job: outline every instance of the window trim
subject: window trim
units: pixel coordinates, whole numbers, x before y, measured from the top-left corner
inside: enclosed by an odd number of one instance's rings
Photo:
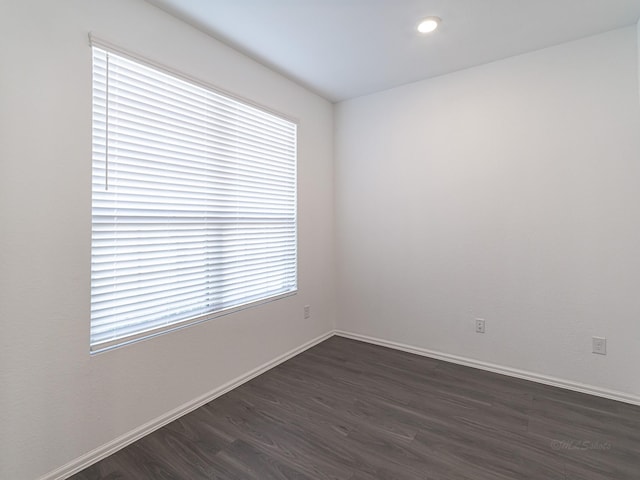
[[[300,130],[299,121],[295,118],[246,98],[233,93],[141,55],[129,51],[112,43],[99,38],[89,32],[89,45],[112,53],[190,83],[269,114],[291,123],[296,126],[296,140],[295,149],[296,167],[294,171],[294,182],[296,194],[294,198],[295,238],[296,251],[295,258],[295,288],[289,291],[232,306],[215,311],[180,320],[168,325],[153,327],[147,330],[122,337],[117,339],[90,344],[90,355],[97,354],[158,336],[166,333],[202,323],[214,319],[296,295],[299,289],[299,238],[298,215],[298,194],[297,153],[298,147],[297,140]]]
[[[264,305],[285,298],[297,295],[298,289],[295,290],[265,298],[244,304],[231,307],[211,313],[190,318],[163,327],[159,327],[118,339],[107,342],[102,342],[96,347],[91,347],[90,352],[92,355],[101,353],[149,339],[171,332],[200,324],[208,321],[217,318],[237,313],[241,311]]]
[[[155,69],[160,70],[167,74],[207,89],[213,92],[227,97],[243,103],[290,122],[296,125],[299,132],[300,126],[300,122],[297,118],[242,96],[196,77],[140,54],[114,44],[97,36],[90,32],[88,35],[90,47],[97,47],[114,53],[121,56]]]

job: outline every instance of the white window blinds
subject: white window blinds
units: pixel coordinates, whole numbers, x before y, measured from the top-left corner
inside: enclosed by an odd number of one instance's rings
[[[91,351],[98,351],[206,319],[258,302],[294,293],[297,287],[296,198],[296,124],[194,83],[98,47],[93,46],[92,270],[91,275]]]

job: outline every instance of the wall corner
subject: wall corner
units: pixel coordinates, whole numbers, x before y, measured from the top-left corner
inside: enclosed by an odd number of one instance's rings
[[[637,63],[638,71],[638,82],[639,102],[640,100],[640,19],[639,17],[637,24],[637,36],[636,34],[637,42],[637,53],[638,59]]]

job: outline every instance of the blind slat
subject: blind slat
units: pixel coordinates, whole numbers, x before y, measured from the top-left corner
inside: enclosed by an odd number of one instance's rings
[[[273,114],[94,45],[93,50],[93,97],[91,350],[98,351],[189,324],[257,302],[273,299],[295,292],[297,285],[296,162],[297,125]]]

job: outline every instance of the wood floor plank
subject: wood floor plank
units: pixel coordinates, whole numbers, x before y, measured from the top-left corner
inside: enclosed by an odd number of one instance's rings
[[[640,407],[538,384],[339,337],[333,337],[71,477],[75,480],[161,479],[274,480],[640,480]]]
[[[238,475],[248,480],[312,480],[312,478],[306,475],[284,463],[261,451],[249,443],[242,440],[238,440],[229,447],[220,452],[217,457],[217,462],[227,465],[239,473]]]
[[[251,424],[258,427],[245,432],[240,428],[237,433],[239,438],[251,443],[254,447],[283,463],[291,466],[313,478],[341,480],[348,478],[352,474],[351,467],[361,465],[348,452],[335,446],[345,434],[337,430],[332,431],[320,428],[308,429],[309,417],[292,417],[289,411],[268,404],[263,404],[254,397],[251,404],[241,398],[226,408],[227,418],[240,418],[244,421],[233,420],[236,425],[246,425]],[[261,432],[260,436],[255,434]]]

